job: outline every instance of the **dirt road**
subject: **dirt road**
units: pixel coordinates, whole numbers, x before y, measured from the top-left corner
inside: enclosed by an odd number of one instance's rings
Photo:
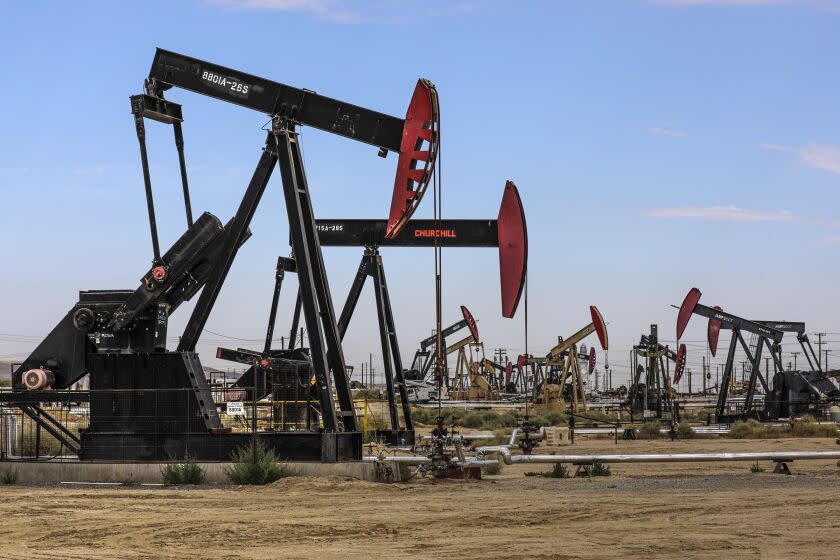
[[[0,558],[346,558],[416,557],[454,558],[696,558],[837,558],[840,517],[840,470],[832,461],[794,463],[792,476],[766,474],[751,474],[747,463],[612,466],[613,476],[589,480],[525,477],[524,471],[547,470],[551,465],[521,465],[505,467],[501,474],[479,482],[414,480],[406,484],[388,485],[336,478],[289,478],[264,488],[221,487],[211,489],[47,487],[0,486],[0,517],[2,524]],[[623,452],[805,450],[836,450],[833,439],[759,441],[621,442],[617,449]],[[610,440],[577,442],[573,451],[617,450]]]

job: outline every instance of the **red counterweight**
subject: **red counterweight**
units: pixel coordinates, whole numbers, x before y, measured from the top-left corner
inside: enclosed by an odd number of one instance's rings
[[[431,179],[438,151],[439,141],[440,118],[437,91],[433,83],[424,79],[418,79],[405,119],[390,211],[385,237],[391,239],[396,237],[411,217],[418,206]]]
[[[517,187],[512,181],[507,181],[505,187],[498,217],[498,242],[500,262],[500,271],[502,306],[502,315],[507,318],[512,318],[516,311],[524,287],[527,270],[527,259],[528,249],[527,228],[524,211]]]

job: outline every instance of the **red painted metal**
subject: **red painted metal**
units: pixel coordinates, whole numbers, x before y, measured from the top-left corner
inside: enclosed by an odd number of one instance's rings
[[[527,270],[527,259],[528,249],[527,228],[524,211],[517,187],[512,181],[507,181],[505,186],[498,217],[498,239],[500,262],[500,270],[502,305],[502,315],[507,318],[512,318],[515,314],[524,287]]]
[[[716,355],[721,327],[721,321],[717,319],[709,319],[707,335],[709,347],[712,357],[717,356]],[[722,311],[722,307],[716,306],[713,308],[717,311]]]
[[[608,351],[608,335],[605,321],[599,311],[595,306],[590,306],[590,311],[592,319],[592,323],[594,327],[600,343],[603,350]]]
[[[528,361],[527,356],[523,354],[518,355],[517,363],[517,367],[520,371],[525,365],[527,365]]]
[[[701,296],[701,292],[695,287],[693,287],[686,296],[679,310],[677,324],[677,330],[676,332],[678,341],[681,337]]]
[[[480,342],[479,335],[476,322],[473,316],[467,308],[467,307],[462,305],[461,310],[464,318],[467,322],[468,328],[473,338],[474,342]]]
[[[511,375],[512,377],[513,364],[509,361],[506,366],[505,373],[505,386],[506,386],[510,383]]]
[[[686,344],[680,344],[677,355],[674,373],[673,376],[673,384],[677,384],[680,380],[682,376],[685,367],[686,361]]]
[[[152,275],[155,280],[159,282],[165,279],[167,272],[165,267],[161,266],[155,266],[152,271]]]
[[[440,122],[437,90],[430,81],[419,78],[406,114],[388,222],[385,238],[393,239],[397,236],[417,208],[431,179],[438,151]]]
[[[588,368],[588,373],[590,376],[593,372],[596,364],[596,352],[594,347],[590,347],[589,355]]]
[[[29,369],[21,376],[24,384],[28,390],[35,390],[50,389],[55,382],[55,376],[51,370],[45,368]]]

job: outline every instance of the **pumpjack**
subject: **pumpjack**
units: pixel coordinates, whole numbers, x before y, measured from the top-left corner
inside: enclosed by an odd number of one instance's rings
[[[511,181],[506,181],[497,219],[412,220],[406,223],[402,234],[399,238],[388,237],[386,222],[379,220],[339,219],[323,219],[316,222],[322,246],[346,247],[350,246],[363,247],[362,259],[338,321],[339,332],[343,338],[358,303],[367,278],[371,277],[373,281],[390,413],[392,434],[402,437],[396,402],[397,393],[401,401],[407,431],[412,432],[408,391],[402,363],[380,247],[434,247],[436,242],[442,248],[468,248],[497,247],[499,252],[502,316],[509,318],[514,316],[523,290],[527,265],[527,229],[523,207],[516,185]],[[438,336],[433,336],[420,343],[425,359],[421,365],[416,354],[412,370],[416,365],[421,373],[414,380],[423,380],[431,369],[433,352]],[[462,306],[463,321],[441,330],[443,340],[468,325],[474,337],[473,344],[479,343],[474,319],[467,309]],[[444,374],[445,382],[449,388],[449,375]]]
[[[438,92],[429,80],[418,80],[404,120],[301,89],[158,48],[145,84],[145,92],[130,98],[140,150],[153,251],[152,265],[134,290],[81,291],[79,300],[46,338],[12,374],[13,391],[2,395],[83,459],[164,459],[190,456],[203,460],[229,459],[231,452],[251,439],[250,434],[234,433],[223,427],[195,348],[240,246],[251,236],[249,225],[276,165],[280,170],[289,224],[294,266],[300,281],[300,302],[309,336],[308,350],[286,358],[304,379],[314,378],[313,390],[320,418],[317,425],[306,431],[262,433],[258,436],[284,460],[360,460],[362,436],[359,432],[302,158],[298,127],[309,126],[374,146],[382,157],[391,151],[399,154],[386,237],[396,239],[418,205],[433,174],[439,142]],[[234,216],[225,224],[207,211],[193,222],[184,152],[182,107],[163,95],[173,86],[267,114],[272,119],[257,165]],[[145,136],[147,119],[173,127],[178,154],[188,229],[165,254],[160,253]],[[90,399],[90,425],[78,435],[51,417],[40,404]],[[198,300],[174,351],[167,348],[166,339],[169,316],[200,291]],[[262,353],[241,352],[237,358],[264,370],[272,365]],[[90,392],[70,395],[65,390],[86,374],[90,379]],[[251,383],[256,401],[257,371]]]
[[[603,350],[607,351],[609,346],[606,324],[601,314],[595,306],[590,306],[590,313],[592,321],[567,339],[562,340],[549,351],[543,364],[550,371],[559,372],[559,380],[555,380],[550,375],[536,390],[535,404],[550,406],[565,406],[569,400],[573,412],[583,411],[587,410],[586,398],[583,377],[580,367],[580,355],[578,351],[578,345],[592,333],[596,333],[600,344]],[[594,365],[594,346],[586,357],[590,365],[590,372]],[[567,380],[571,381],[567,390]]]
[[[410,381],[425,382],[429,380],[432,369],[438,336],[433,334],[419,342],[419,348],[415,353],[411,366],[404,373],[405,378]],[[465,306],[461,306],[462,318],[441,330],[441,339],[444,348],[449,348],[446,342],[448,338],[465,328],[471,328],[468,336],[464,340],[474,341],[477,335],[472,327],[477,321]],[[444,373],[444,385],[449,388],[448,368]]]
[[[836,402],[840,397],[840,391],[830,379],[840,377],[840,370],[823,371],[806,334],[804,323],[780,321],[751,321],[723,311],[719,306],[709,307],[699,303],[701,292],[696,288],[691,288],[679,309],[677,324],[677,338],[681,337],[692,315],[696,314],[708,318],[707,337],[711,355],[716,355],[721,330],[730,330],[732,334],[723,374],[720,384],[715,413],[716,422],[726,422],[739,418],[754,417],[762,420],[791,417],[806,413],[819,414],[819,408],[829,402]],[[749,365],[749,375],[744,403],[739,413],[729,414],[728,396],[733,377],[735,353],[739,344],[746,355]],[[781,360],[781,342],[785,332],[794,332],[813,371],[786,371]],[[762,350],[766,347],[774,363],[772,391],[768,385],[769,371],[761,372],[761,362]],[[764,392],[764,408],[755,407],[755,391],[759,382]],[[744,337],[744,331],[752,336],[748,344]]]
[[[632,414],[640,413],[646,416],[652,415],[662,419],[664,412],[674,414],[673,397],[670,369],[671,363],[674,363],[673,384],[679,383],[686,363],[686,344],[680,344],[677,352],[659,343],[658,326],[652,323],[649,335],[642,335],[638,344],[634,346],[631,352],[631,365],[633,377],[628,396],[627,404]]]
[[[450,398],[454,400],[483,401],[496,400],[500,398],[500,389],[491,382],[495,377],[490,369],[491,362],[485,358],[484,345],[479,336],[476,323],[463,305],[462,310],[469,321],[470,335],[452,345],[446,347],[446,355],[458,352],[454,376],[450,383],[449,394]]]

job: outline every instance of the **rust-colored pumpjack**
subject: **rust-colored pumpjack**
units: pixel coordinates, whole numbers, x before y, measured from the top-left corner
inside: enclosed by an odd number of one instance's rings
[[[484,346],[480,339],[477,324],[469,310],[462,305],[461,310],[470,334],[458,342],[446,347],[445,354],[458,353],[454,377],[449,392],[450,398],[458,400],[494,400],[500,398],[499,391],[488,382],[481,371],[482,367],[489,367],[484,354]],[[473,350],[477,353],[479,359],[473,359]],[[469,355],[466,353],[469,347]]]
[[[571,377],[572,387],[573,411],[581,409],[585,411],[587,408],[577,349],[578,344],[593,332],[597,334],[600,345],[604,351],[608,351],[609,346],[606,324],[599,310],[594,306],[590,306],[591,322],[570,337],[557,344],[547,355],[546,366],[560,366],[562,370],[560,385],[561,392],[567,379]],[[594,368],[594,358],[590,358],[590,368]]]

